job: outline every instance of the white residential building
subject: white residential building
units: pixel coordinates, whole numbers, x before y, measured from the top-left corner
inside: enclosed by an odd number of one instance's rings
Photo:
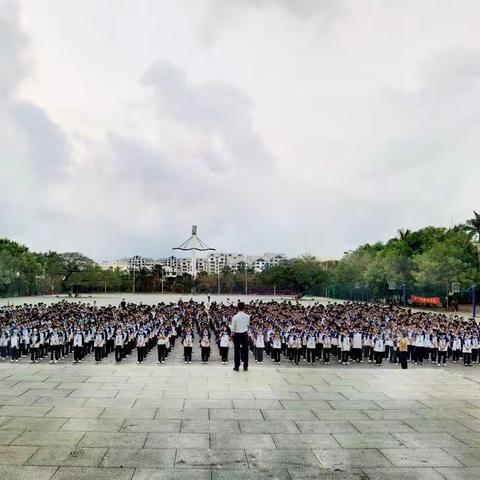
[[[283,260],[287,258],[286,255],[279,253],[266,253],[262,255],[246,255],[239,253],[229,253],[213,252],[204,257],[196,258],[196,267],[197,273],[206,272],[210,274],[219,274],[227,268],[234,272],[240,269],[248,268],[258,273],[271,266],[276,265]],[[110,270],[118,269],[122,271],[126,271],[146,269],[150,270],[156,265],[160,265],[163,269],[165,276],[170,278],[178,275],[191,274],[191,258],[187,257],[185,258],[172,256],[155,260],[151,258],[147,258],[136,255],[130,258],[124,258],[110,262],[100,262],[101,269]]]

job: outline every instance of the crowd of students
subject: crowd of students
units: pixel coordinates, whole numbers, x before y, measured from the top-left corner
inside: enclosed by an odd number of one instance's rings
[[[398,307],[353,302],[305,305],[298,302],[270,302],[254,301],[246,305],[246,311],[250,316],[248,335],[250,348],[257,363],[261,364],[267,359],[276,365],[284,363],[315,365],[370,363],[380,366],[385,361],[406,368],[407,362],[419,365],[430,363],[445,367],[447,362],[456,363],[461,361],[467,366],[479,363],[479,329],[474,319],[428,312],[416,312]],[[224,365],[228,364],[231,341],[230,321],[237,310],[235,304],[201,303],[191,301],[166,304],[146,305],[121,302],[119,306],[100,306],[62,301],[48,306],[44,304],[0,307],[0,360],[16,362],[23,357],[33,363],[48,361],[53,364],[70,359],[79,364],[91,354],[97,364],[112,354],[118,364],[134,354],[139,364],[154,350],[158,364],[165,363],[176,343],[181,342],[185,364],[193,361],[195,344],[200,347],[200,362],[208,365],[214,349]]]

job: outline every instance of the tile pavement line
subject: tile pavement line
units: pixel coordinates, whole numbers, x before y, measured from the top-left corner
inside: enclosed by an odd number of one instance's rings
[[[449,434],[450,435],[456,439],[461,442],[466,446],[464,447],[472,448],[465,442],[460,438],[459,439],[456,435],[457,432],[453,431],[454,432],[448,432]],[[464,432],[459,432],[462,433],[466,433]]]
[[[445,467],[432,467],[435,472],[439,474],[442,478],[447,479],[447,477],[442,474],[439,470],[441,468],[447,468]],[[450,468],[462,468],[460,467],[447,467]]]
[[[460,460],[454,453],[450,453],[446,451],[446,448],[449,448],[447,447],[440,447],[440,451],[441,450],[447,455],[448,455],[456,460],[461,464],[462,464],[463,468],[470,468],[469,467],[469,466]],[[462,467],[449,467],[452,468],[462,468]],[[472,450],[477,450],[473,448],[472,448]],[[445,468],[449,468],[447,467],[442,467]],[[468,447],[469,449],[472,447]],[[471,469],[471,466],[470,467]]]
[[[79,445],[79,444],[87,434],[89,432],[83,432],[83,434],[75,444],[74,446],[76,449]],[[103,461],[103,458],[102,459]]]
[[[335,434],[333,433],[331,433],[329,434],[340,447],[343,450],[347,449],[345,448],[344,448],[335,436]]]
[[[97,468],[102,468],[101,466],[106,456],[108,451],[109,451],[111,447],[107,447],[103,456],[102,457],[102,458],[98,464]]]
[[[376,448],[378,449],[374,449],[378,452],[395,468],[400,468],[402,467],[397,467],[392,461],[385,456],[381,450],[381,449]]]
[[[26,464],[38,451],[41,447],[32,447],[36,449],[35,450],[23,463],[22,466],[26,466]]]

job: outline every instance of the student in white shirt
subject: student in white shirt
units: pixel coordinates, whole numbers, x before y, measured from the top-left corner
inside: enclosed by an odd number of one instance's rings
[[[340,338],[341,357],[341,361],[343,365],[349,365],[349,361],[348,363],[350,352],[350,346],[351,348],[350,338],[348,332],[343,333]]]
[[[362,356],[363,341],[362,334],[361,332],[355,331],[354,335],[353,333],[352,345],[353,361],[357,362],[358,363],[363,363]]]
[[[20,338],[16,329],[14,329],[12,334],[10,338],[10,348],[11,362],[18,362],[19,355],[20,339]]]
[[[162,364],[165,362],[166,344],[166,335],[164,330],[160,329],[157,336],[157,346],[158,360],[158,364]]]
[[[191,363],[192,359],[192,352],[194,336],[192,330],[190,326],[189,325],[183,335],[183,339],[182,341],[184,348],[184,355],[185,363]]]
[[[83,343],[83,335],[79,329],[77,329],[76,333],[75,333],[73,341],[74,355],[74,363],[82,363]]]
[[[463,353],[463,357],[464,365],[468,367],[471,367],[471,361],[472,341],[470,335],[466,335],[464,339],[462,351]]]
[[[228,330],[226,326],[224,326],[220,332],[219,345],[222,363],[222,364],[226,365],[228,361],[228,355],[230,344],[230,336]]]
[[[138,364],[142,364],[145,357],[146,339],[145,334],[141,329],[137,334],[136,340],[137,356],[137,362]]]
[[[461,349],[461,341],[459,337],[455,336],[452,341],[452,363],[458,363]]]
[[[201,355],[202,361],[204,364],[208,364],[210,355],[211,348],[210,345],[210,333],[209,331],[206,327],[203,331],[202,336],[200,340],[201,350]]]
[[[381,366],[385,350],[384,341],[380,334],[378,336],[374,338],[374,352],[376,363],[377,366]]]
[[[105,344],[105,342],[104,335],[100,332],[96,332],[94,339],[94,344],[95,360],[96,364],[100,363],[102,359],[103,348]]]
[[[50,363],[57,363],[59,358],[59,341],[57,331],[53,330],[50,335],[50,344],[51,358]]]
[[[448,344],[447,339],[443,335],[438,341],[438,362],[437,364],[439,368],[442,364],[444,368],[445,366],[446,368],[446,360],[448,348]]]
[[[272,358],[275,364],[278,365],[280,364],[281,350],[282,346],[282,342],[280,334],[276,331],[273,335],[272,346]]]
[[[255,339],[255,354],[257,363],[262,364],[263,362],[263,352],[265,347],[264,336],[263,332],[260,328],[257,332]]]
[[[315,364],[316,351],[317,347],[316,342],[316,337],[315,333],[312,329],[309,334],[308,334],[306,338],[307,358],[307,363],[310,364]]]
[[[124,336],[122,330],[118,327],[114,337],[115,357],[115,362],[120,363],[123,357],[124,340]]]

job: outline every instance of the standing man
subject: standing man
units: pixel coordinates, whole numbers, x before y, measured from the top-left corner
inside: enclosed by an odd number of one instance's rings
[[[408,367],[407,361],[409,341],[407,336],[405,333],[402,335],[402,339],[399,342],[399,358],[402,370],[403,369],[407,369]]]
[[[245,308],[245,304],[243,302],[239,302],[237,307],[238,313],[232,317],[231,330],[234,342],[234,371],[239,371],[240,363],[240,359],[242,359],[244,371],[248,371],[248,333],[247,333],[250,322],[250,316],[244,312]]]

